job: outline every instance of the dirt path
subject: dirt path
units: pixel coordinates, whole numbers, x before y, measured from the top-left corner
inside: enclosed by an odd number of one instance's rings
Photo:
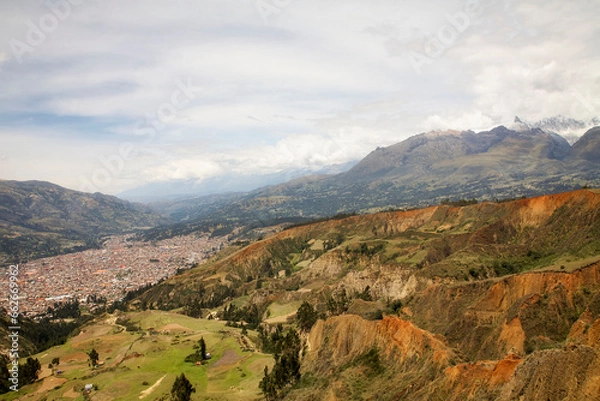
[[[139,399],[142,399],[146,397],[152,393],[161,383],[166,376],[166,373],[164,376],[157,380],[157,382],[147,389],[141,392]]]

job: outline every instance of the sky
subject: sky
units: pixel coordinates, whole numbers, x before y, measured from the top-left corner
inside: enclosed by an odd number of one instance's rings
[[[378,147],[391,145],[416,134],[433,130],[482,130],[511,123],[516,115],[530,122],[560,114],[582,120],[600,115],[600,46],[600,0],[461,0],[361,0],[2,0],[0,10],[0,179],[45,180],[77,190],[115,194],[144,184],[187,179],[201,186],[204,181],[234,176],[245,177],[295,171],[315,172],[360,159]]]

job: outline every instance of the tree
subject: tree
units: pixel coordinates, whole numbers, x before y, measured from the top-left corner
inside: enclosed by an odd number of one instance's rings
[[[191,394],[196,391],[190,382],[183,373],[176,378],[171,391],[171,397],[173,401],[191,401]]]
[[[55,357],[54,359],[53,357],[51,364],[52,362],[52,365],[58,366],[60,364],[60,360],[59,357]]]
[[[204,340],[202,336],[201,339],[199,341],[200,353],[203,361],[204,360],[206,359],[206,345]]]
[[[195,318],[199,318],[202,317],[203,312],[201,302],[196,298],[194,299],[184,306],[183,311],[185,315]]]
[[[327,307],[329,311],[332,316],[344,314],[348,309],[350,303],[345,289],[343,289],[335,295],[329,297],[327,303]]]
[[[300,307],[296,315],[296,321],[297,319],[299,329],[306,332],[310,330],[317,320],[318,316],[317,312],[311,304],[305,301]]]
[[[41,365],[38,359],[34,359],[29,356],[26,361],[25,365],[19,367],[20,376],[20,380],[24,386],[25,385],[33,383],[38,379],[38,375],[41,369]]]
[[[0,354],[0,394],[4,394],[10,390],[9,386],[10,384],[9,380],[10,376],[10,373],[7,366],[10,361],[4,354]]]
[[[98,362],[99,356],[99,355],[95,349],[92,349],[88,354],[90,362],[92,367],[96,367]]]
[[[193,354],[188,355],[185,359],[185,362],[189,362],[194,363],[200,362],[204,365],[204,362],[207,358],[206,344],[202,336],[201,339],[198,341],[198,345],[193,345],[196,350]]]
[[[364,290],[358,297],[359,298],[365,301],[373,301],[373,299],[370,293],[370,286],[366,286]]]
[[[264,376],[260,383],[259,382],[259,387],[265,396],[266,400],[268,401],[277,400],[277,389],[274,382],[274,378],[269,373],[268,368],[266,365],[264,371]]]
[[[275,364],[270,373],[265,366],[264,376],[259,385],[267,400],[276,400],[286,388],[294,385],[300,378],[300,365],[299,354],[301,346],[301,342],[297,332],[290,328],[285,336],[279,337],[275,346],[276,352],[274,356],[275,360]]]

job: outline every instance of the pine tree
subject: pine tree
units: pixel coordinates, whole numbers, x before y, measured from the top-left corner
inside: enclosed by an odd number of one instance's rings
[[[191,394],[195,392],[196,390],[189,381],[183,373],[176,378],[171,391],[171,397],[173,401],[191,401]]]
[[[264,376],[259,385],[259,386],[265,397],[267,401],[271,401],[277,399],[277,389],[275,385],[273,377],[269,373],[268,368],[266,365],[264,371]]]
[[[206,345],[204,340],[202,336],[200,340],[199,339],[200,352],[202,360],[205,360],[206,358]]]
[[[92,349],[88,354],[90,362],[92,367],[96,367],[98,362],[99,356],[99,355],[95,349]]]
[[[296,332],[290,328],[285,336],[279,337],[275,346],[275,364],[270,373],[265,366],[264,376],[259,385],[265,396],[268,401],[275,400],[288,388],[296,383],[300,378],[300,362],[299,355],[301,344],[300,338]]]

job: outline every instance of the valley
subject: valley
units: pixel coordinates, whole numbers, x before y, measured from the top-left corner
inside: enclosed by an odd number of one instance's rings
[[[92,194],[75,191],[47,182],[35,181],[16,181],[0,180],[0,264],[25,262],[29,260],[100,247],[105,236],[125,234],[167,223],[169,219],[151,211],[148,207],[138,204],[133,204],[115,197],[98,193]]]
[[[89,396],[95,400],[166,399],[177,375],[184,373],[196,389],[191,400],[235,399],[336,400],[427,400],[600,399],[600,209],[600,190],[583,190],[503,202],[480,202],[462,205],[443,204],[422,209],[340,217],[273,230],[262,239],[231,242],[206,262],[164,280],[127,301],[122,311],[98,314],[65,343],[35,355],[45,367],[53,357],[60,357],[62,374],[52,376],[46,368],[37,383],[24,387],[20,397],[10,393],[6,399],[82,399],[81,386],[90,383],[98,385]],[[281,356],[272,355],[275,338],[286,338],[289,328],[298,335],[300,364],[287,385],[277,384],[265,393],[265,365],[270,373],[283,368]],[[184,361],[202,336],[212,357],[204,366]],[[105,365],[94,370],[87,366],[86,352],[95,347]]]
[[[120,301],[128,293],[149,285],[153,285],[176,274],[180,270],[188,269],[206,261],[227,243],[227,238],[211,238],[207,235],[192,235],[154,242],[141,242],[131,235],[113,236],[105,240],[101,249],[84,251],[35,260],[19,266],[19,279],[20,312],[26,316],[42,316],[56,303],[76,301],[90,309]],[[9,284],[7,275],[1,275],[0,286],[7,289]],[[0,307],[8,308],[8,300],[2,298]]]

